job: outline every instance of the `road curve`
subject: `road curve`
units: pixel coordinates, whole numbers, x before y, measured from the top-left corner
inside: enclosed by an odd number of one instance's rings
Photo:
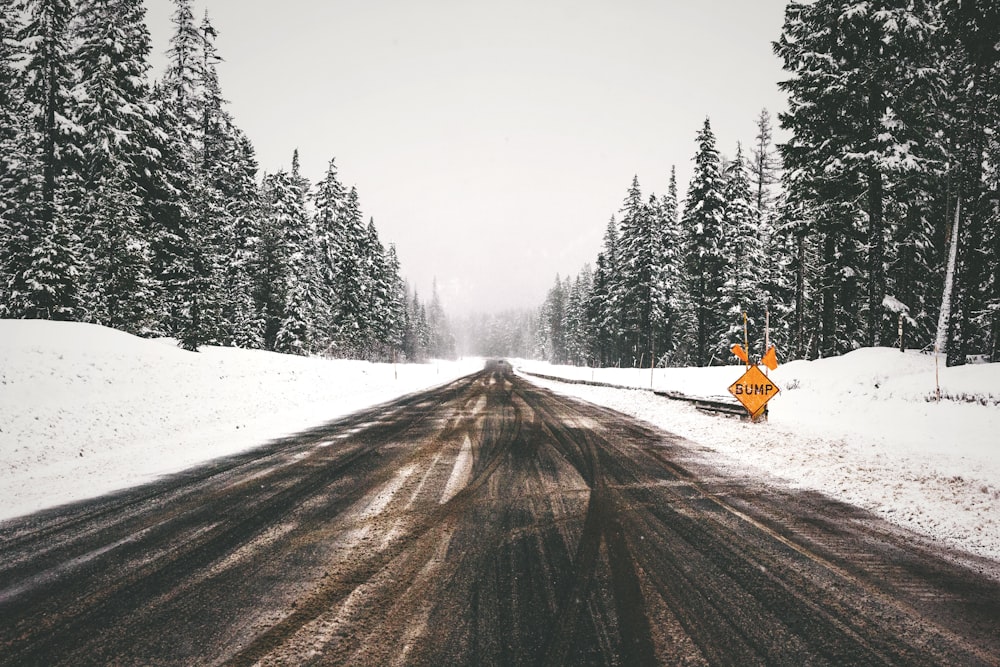
[[[484,371],[431,391],[407,397],[276,443],[115,495],[0,523],[0,665],[289,665],[314,664],[377,665],[841,665],[845,664],[1000,665],[1000,564],[935,547],[858,509],[821,496],[725,477],[692,455],[697,446],[606,409],[554,395],[513,374],[506,364],[490,364]]]

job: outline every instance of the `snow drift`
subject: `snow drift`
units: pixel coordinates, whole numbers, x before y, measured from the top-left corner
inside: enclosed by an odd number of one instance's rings
[[[937,367],[934,356],[885,348],[867,348],[834,358],[787,363],[769,374],[782,391],[770,403],[769,422],[757,424],[701,413],[687,403],[672,401],[647,392],[538,381],[551,389],[625,412],[698,443],[706,458],[733,474],[762,477],[775,483],[815,490],[866,509],[890,521],[969,552],[1000,560],[1000,363],[949,368]],[[743,373],[743,366],[669,369],[588,369],[523,361],[516,364],[524,370],[554,376],[683,393],[696,396],[730,398],[726,388]],[[937,400],[937,377],[942,400]]]
[[[318,425],[370,405],[449,381],[482,368],[479,360],[406,365],[312,359],[258,351],[209,347],[196,354],[182,350],[169,340],[145,340],[92,324],[0,320],[0,519],[127,487]],[[668,400],[648,392],[539,381],[542,385],[631,414],[699,444],[692,449],[732,474],[759,477],[771,483],[816,490],[874,512],[888,520],[970,552],[1000,560],[1000,363],[935,369],[935,357],[888,349],[863,349],[838,358],[787,363],[770,374],[782,391],[770,404],[770,421],[759,425],[701,413],[687,403]],[[709,396],[728,396],[726,389],[742,372],[741,366],[649,370],[558,367],[522,360],[520,368],[551,375]],[[940,377],[941,401],[936,400],[936,377]]]
[[[97,325],[29,320],[0,320],[0,519],[138,484],[216,457],[227,455],[325,422],[374,404],[445,382],[482,368],[479,360],[411,365],[325,360],[234,348],[206,347],[196,354],[181,349],[171,340],[146,340]]]

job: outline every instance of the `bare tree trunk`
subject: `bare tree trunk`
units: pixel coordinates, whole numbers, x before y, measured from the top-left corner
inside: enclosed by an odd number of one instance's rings
[[[950,322],[955,270],[957,255],[961,208],[961,198],[956,202],[955,216],[951,231],[948,258],[944,286],[942,292],[942,301],[938,321],[935,345],[936,352],[946,351]]]
[[[798,260],[798,268],[796,277],[795,300],[795,335],[796,357],[801,358],[807,358],[807,344],[805,334],[805,286],[806,262],[805,239],[804,234],[799,234],[796,239]]]
[[[824,270],[824,283],[822,289],[822,309],[821,336],[819,344],[819,350],[820,356],[834,356],[837,352],[836,338],[837,318],[838,275],[836,260],[836,242],[832,233],[825,233],[823,254]]]
[[[869,247],[868,266],[869,270],[868,291],[869,302],[868,323],[868,347],[874,347],[882,344],[882,320],[883,302],[886,292],[885,261],[883,185],[881,171],[875,166],[869,168],[868,178],[869,222]]]
[[[991,326],[991,340],[990,361],[995,362],[1000,362],[1000,233],[995,233],[993,253],[993,288],[992,292],[994,309]],[[1000,216],[995,211],[994,216],[994,228],[1000,228]]]

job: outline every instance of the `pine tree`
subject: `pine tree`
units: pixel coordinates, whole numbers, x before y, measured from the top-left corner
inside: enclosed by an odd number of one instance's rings
[[[180,285],[191,276],[186,262],[193,226],[192,208],[188,199],[193,189],[189,147],[183,143],[174,106],[166,96],[165,86],[156,84],[151,93],[151,108],[157,130],[150,138],[150,144],[158,154],[158,160],[143,165],[141,187],[148,216],[143,229],[150,243],[150,263],[156,291],[154,297],[155,317],[157,324],[156,335],[176,336],[182,326],[180,313],[183,296]]]
[[[406,286],[400,274],[400,265],[395,246],[391,244],[386,253],[384,265],[386,275],[388,279],[388,299],[385,322],[388,351],[394,361],[400,354],[404,352],[404,342],[407,324],[407,301]]]
[[[278,352],[300,355],[307,355],[312,347],[312,327],[309,320],[310,306],[307,284],[303,281],[297,281],[292,285],[289,296],[284,308],[285,315],[278,328],[273,349]]]
[[[24,307],[16,302],[23,301],[23,273],[28,266],[34,236],[25,223],[28,218],[27,198],[34,188],[22,181],[37,172],[31,168],[32,158],[25,138],[28,132],[24,102],[23,80],[17,67],[19,58],[16,37],[21,30],[13,4],[0,4],[0,317],[16,317]]]
[[[152,297],[155,289],[149,267],[149,247],[143,233],[147,214],[139,189],[143,165],[153,158],[142,141],[155,132],[148,105],[149,92],[146,80],[150,39],[144,24],[144,7],[134,0],[87,0],[80,5],[74,58],[80,73],[73,92],[73,116],[83,133],[80,158],[74,165],[73,197],[79,208],[77,222],[86,252],[83,258],[86,270],[81,282],[90,320],[135,333],[148,333],[153,327]]]
[[[781,160],[773,141],[773,134],[770,114],[767,109],[762,109],[756,121],[757,131],[749,163],[750,188],[762,251],[762,257],[760,261],[758,288],[760,302],[772,321],[770,342],[780,343],[782,353],[787,354],[789,315],[792,311],[792,289],[789,270],[795,250],[789,236],[780,235],[777,230],[785,199],[784,194],[781,190]]]
[[[768,342],[777,346],[779,353],[785,358],[802,358],[806,356],[806,316],[814,310],[811,299],[807,305],[806,297],[812,295],[814,269],[816,262],[811,228],[804,218],[804,211],[796,205],[788,194],[782,190],[773,205],[773,209],[761,232],[764,257],[758,286],[761,302],[765,309]],[[809,331],[815,330],[816,326],[810,325]]]
[[[790,258],[786,253],[789,249],[775,234],[776,221],[782,197],[780,190],[781,164],[773,139],[770,113],[766,108],[761,110],[756,122],[757,132],[748,166],[753,207],[763,254],[761,261],[758,286],[761,302],[767,311],[784,312],[788,291],[787,272],[783,270]]]
[[[621,218],[620,234],[617,246],[618,250],[619,270],[615,277],[618,283],[619,311],[618,317],[622,327],[624,362],[631,366],[637,364],[641,348],[646,349],[641,340],[646,331],[648,317],[645,311],[648,301],[643,289],[650,281],[644,255],[648,239],[649,217],[645,208],[637,177],[634,177],[620,212]]]
[[[23,6],[27,19],[18,36],[29,47],[24,68],[23,107],[26,121],[20,144],[5,161],[12,170],[8,177],[12,187],[4,213],[5,227],[19,229],[5,244],[3,254],[6,299],[5,316],[75,320],[79,317],[79,240],[72,231],[75,211],[68,200],[66,189],[66,171],[79,152],[76,142],[80,130],[70,122],[68,111],[73,74],[69,56],[70,43],[69,24],[72,17],[72,4],[67,0],[26,0]]]
[[[154,285],[150,270],[149,244],[140,232],[141,200],[124,164],[120,162],[104,169],[101,176],[86,194],[84,208],[88,213],[88,283],[91,287],[88,304],[92,320],[107,326],[135,334],[147,334],[152,329]]]
[[[329,303],[322,280],[322,260],[315,222],[308,216],[309,182],[300,174],[299,154],[294,150],[289,183],[293,202],[293,224],[287,231],[291,251],[289,271],[292,289],[292,299],[285,308],[303,308],[302,313],[296,316],[308,326],[309,351],[321,351],[328,343],[318,326],[329,311]]]
[[[98,178],[105,167],[118,163],[125,164],[130,178],[138,169],[142,157],[150,158],[149,149],[141,142],[155,132],[148,105],[150,93],[147,78],[149,67],[150,37],[144,22],[145,9],[139,0],[81,0],[75,35],[77,44],[73,57],[80,73],[73,89],[72,115],[84,136],[80,168],[84,187]]]
[[[335,304],[334,317],[333,351],[339,356],[348,357],[361,355],[365,344],[364,335],[365,309],[369,293],[363,265],[363,244],[367,235],[362,217],[357,189],[352,186],[345,199],[344,206],[337,221],[338,236],[342,241],[335,258],[336,273],[332,298]]]
[[[779,183],[780,161],[774,146],[770,114],[766,108],[761,110],[756,122],[757,133],[748,166],[750,177],[750,188],[753,199],[753,206],[759,229],[765,232],[774,209],[775,195],[772,188]]]
[[[684,252],[685,234],[680,222],[678,191],[676,176],[676,168],[672,165],[667,192],[660,203],[663,256],[663,276],[667,311],[663,336],[663,361],[675,365],[687,363],[688,359],[684,342],[694,340],[695,325],[693,319],[693,309],[690,304],[685,290],[679,288],[683,285],[684,271]]]
[[[29,268],[24,275],[24,282],[26,286],[25,301],[29,304],[22,316],[33,319],[76,320],[79,310],[77,283],[79,268],[74,241],[58,221],[53,221],[48,228],[43,228],[38,245],[32,249]]]
[[[592,296],[592,321],[596,331],[595,335],[602,365],[620,365],[622,354],[621,292],[620,269],[621,263],[618,224],[614,216],[609,219],[604,235],[602,252],[598,257]]]
[[[725,175],[725,203],[722,251],[724,255],[727,271],[722,289],[721,306],[728,326],[715,346],[721,355],[734,343],[743,340],[743,313],[748,317],[748,327],[756,344],[758,335],[763,339],[764,309],[760,292],[760,270],[764,262],[759,217],[755,208],[741,145],[737,146],[736,154]],[[755,345],[751,349],[761,349]]]
[[[419,351],[419,339],[417,318],[418,306],[419,304],[416,293],[411,294],[410,286],[406,284],[406,302],[404,326],[402,345],[402,353],[404,361],[415,362],[420,360]]]
[[[795,185],[793,174],[785,174],[787,194],[777,220],[774,238],[789,249],[788,273],[792,276],[792,284],[788,298],[779,302],[788,304],[788,322],[784,336],[778,334],[779,344],[787,345],[788,354],[793,358],[815,358],[819,353],[820,346],[817,332],[821,330],[818,314],[822,296],[819,292],[821,270],[819,252],[822,236],[816,232],[817,224],[811,207],[798,198],[805,188]]]
[[[139,157],[137,183],[143,202],[142,232],[150,245],[150,267],[154,291],[152,304],[154,325],[153,335],[170,336],[174,330],[171,308],[173,301],[168,275],[174,257],[178,231],[181,227],[185,208],[181,202],[187,181],[187,170],[181,155],[180,144],[174,131],[176,121],[166,100],[163,85],[154,81],[151,85],[147,107],[152,123],[149,135],[138,139],[148,149],[148,154]]]
[[[597,365],[604,365],[617,356],[612,350],[614,335],[608,328],[608,323],[606,319],[608,297],[611,287],[611,278],[607,265],[606,255],[602,252],[597,257],[590,291],[588,295],[586,306],[586,316],[587,338],[589,342],[589,358]]]
[[[7,199],[13,187],[13,180],[19,158],[18,153],[22,148],[18,139],[26,132],[23,119],[26,115],[23,103],[22,79],[17,68],[18,52],[16,37],[20,30],[13,4],[0,4],[0,221],[4,220],[4,212],[12,208],[13,203]]]
[[[664,219],[654,195],[648,203],[643,202],[637,177],[634,177],[622,209],[622,230],[619,242],[621,318],[626,343],[627,359],[634,365],[657,355],[660,335],[664,328],[667,317],[667,300],[664,237]]]
[[[152,233],[153,274],[162,288],[159,299],[164,332],[177,337],[182,347],[193,350],[214,337],[218,304],[214,298],[214,272],[217,268],[209,222],[205,212],[206,182],[204,171],[202,132],[204,119],[199,108],[203,38],[195,24],[189,0],[174,0],[175,10],[172,19],[174,29],[168,52],[168,66],[155,98],[160,103],[158,122],[164,133],[161,139],[163,180],[151,183],[152,206],[157,217],[157,224]]]
[[[429,339],[426,310],[421,302],[417,292],[413,291],[412,296],[408,299],[407,314],[407,326],[403,343],[404,352],[406,360],[414,362],[421,362],[426,360],[428,355]]]
[[[292,249],[288,239],[288,228],[294,224],[295,208],[288,172],[280,171],[274,174],[268,174],[263,177],[259,244],[252,268],[252,274],[255,278],[254,294],[256,307],[263,323],[262,338],[265,349],[273,350],[281,324],[286,318],[285,306],[290,294],[289,266]]]
[[[902,316],[904,331],[903,344],[908,347],[923,347],[933,341],[943,286],[943,273],[945,244],[938,234],[943,235],[943,225],[939,224],[947,214],[944,204],[947,198],[940,195],[942,180],[935,169],[924,173],[912,173],[893,184],[895,204],[890,210],[895,223],[890,227],[891,234],[887,239],[887,265],[889,302],[905,306],[904,311],[897,314],[897,321]]]
[[[167,141],[165,167],[169,182],[156,194],[168,200],[160,205],[165,210],[154,236],[154,271],[164,288],[167,329],[176,333],[182,345],[194,350],[202,343],[251,344],[256,340],[272,345],[284,314],[255,317],[250,306],[251,279],[238,273],[246,269],[245,263],[230,264],[234,252],[248,253],[248,240],[256,237],[246,218],[256,209],[256,197],[249,196],[256,165],[247,141],[226,110],[215,67],[221,60],[215,46],[217,32],[206,14],[200,26],[196,28],[189,0],[175,0],[174,33],[168,54],[170,61],[161,89],[164,111],[162,116],[171,133]],[[265,318],[271,317],[271,329],[261,334]],[[304,193],[299,193],[299,209],[304,208]]]
[[[565,323],[566,301],[565,287],[561,277],[557,275],[554,283],[548,294],[540,314],[541,323],[539,340],[543,353],[543,358],[555,364],[565,364],[567,360]]]
[[[315,266],[314,240],[305,208],[300,179],[284,170],[264,177],[261,213],[259,250],[256,255],[253,273],[256,277],[255,301],[263,323],[263,340],[265,348],[279,351],[298,352],[298,346],[307,351],[315,349],[315,315],[317,296],[317,280]]]
[[[385,358],[389,335],[388,314],[390,298],[390,281],[385,263],[385,249],[380,240],[373,219],[370,217],[362,246],[363,258],[364,279],[368,296],[368,303],[363,320],[365,347],[369,359],[376,360]]]
[[[258,262],[261,240],[261,208],[260,191],[256,183],[257,163],[252,144],[241,131],[234,130],[232,151],[223,188],[226,194],[228,223],[222,233],[221,244],[224,252],[222,264],[221,293],[226,295],[221,308],[220,342],[225,345],[247,348],[260,348],[264,346],[263,334],[264,322],[254,303],[254,266]]]
[[[926,73],[934,66],[927,45],[932,29],[920,3],[886,2],[879,6],[847,0],[822,0],[811,5],[789,4],[782,36],[774,47],[793,76],[779,85],[791,95],[789,113],[781,115],[781,124],[795,134],[782,151],[786,167],[810,176],[806,185],[815,201],[826,209],[817,218],[825,235],[823,261],[831,263],[822,289],[837,291],[824,297],[824,346],[828,352],[839,352],[859,344],[876,345],[889,335],[890,325],[883,306],[888,292],[885,243],[892,230],[886,216],[893,195],[887,186],[897,174],[916,169],[929,157],[920,151],[927,142],[918,124],[919,114],[909,98],[925,85]],[[865,284],[865,298],[836,277],[858,270],[862,275],[849,277]],[[854,267],[854,247],[837,247],[839,239],[856,237],[854,226],[862,233],[857,239],[861,261]],[[862,331],[855,333],[852,321],[856,312],[863,312]],[[843,314],[845,321],[827,321]],[[845,294],[856,300],[844,303]]]
[[[197,302],[201,312],[202,324],[196,334],[201,342],[224,343],[231,341],[241,315],[225,303],[235,297],[238,303],[247,304],[247,295],[226,293],[225,289],[233,280],[225,263],[232,251],[229,244],[235,242],[236,226],[233,213],[241,207],[234,199],[245,194],[245,167],[236,164],[244,157],[240,144],[241,135],[232,118],[226,111],[216,68],[222,59],[214,45],[218,34],[206,13],[198,29],[197,56],[194,72],[195,88],[192,92],[190,119],[198,122],[190,128],[192,169],[191,189],[188,196],[192,221],[192,239],[197,241],[198,247],[189,247],[189,253],[200,268],[195,277],[199,288],[186,296]],[[237,277],[234,285],[245,287],[247,282]]]
[[[998,188],[997,165],[988,163],[987,158],[995,153],[997,118],[1000,114],[1000,54],[996,50],[996,35],[1000,27],[1000,7],[984,0],[966,1],[946,0],[940,4],[944,30],[939,31],[946,71],[942,108],[948,121],[943,133],[948,166],[949,191],[955,202],[951,209],[958,228],[957,259],[950,302],[950,321],[947,344],[947,362],[950,366],[964,364],[969,354],[977,350],[988,352],[992,360],[1000,360],[1000,278],[997,274],[1000,261],[1000,232],[996,230],[994,194]]]
[[[426,310],[426,323],[428,339],[428,352],[433,358],[446,359],[455,358],[455,343],[451,328],[440,299],[435,278],[432,284],[432,292],[431,301]]]
[[[574,365],[583,365],[589,362],[591,344],[588,337],[587,314],[587,307],[591,289],[592,273],[589,265],[585,265],[583,269],[577,276],[570,289],[566,307],[565,325],[567,358],[568,362]]]
[[[336,237],[338,219],[342,216],[344,211],[346,194],[343,186],[338,179],[335,158],[331,158],[324,179],[317,184],[313,192],[313,200],[318,231],[329,238],[329,243],[333,246],[343,241]]]
[[[726,358],[715,347],[725,328],[722,320],[719,296],[726,268],[721,250],[725,204],[719,158],[709,120],[707,119],[697,136],[698,150],[695,156],[695,170],[687,193],[682,220],[685,234],[684,262],[688,293],[690,297],[695,325],[695,337],[691,344],[693,362],[701,366]]]
[[[317,318],[317,327],[323,340],[323,349],[330,347],[334,342],[336,335],[337,289],[339,256],[345,251],[347,240],[344,225],[344,214],[346,202],[346,193],[338,178],[335,159],[331,157],[325,176],[313,189],[312,199],[314,210],[313,222],[319,256],[319,279],[326,298],[326,309]]]
[[[25,8],[29,13],[29,21],[20,34],[22,41],[30,44],[25,72],[25,97],[33,135],[32,139],[42,171],[41,190],[41,205],[37,216],[46,224],[56,219],[62,178],[70,161],[76,158],[78,149],[73,140],[80,130],[72,125],[69,115],[70,93],[74,78],[70,61],[70,42],[69,25],[74,13],[70,0],[25,0]]]
[[[168,51],[168,65],[163,81],[164,95],[176,120],[178,137],[186,150],[196,153],[201,148],[198,144],[198,131],[204,120],[199,110],[199,86],[203,79],[202,67],[205,38],[196,25],[191,6],[191,0],[173,0],[175,10],[171,20],[174,26]]]

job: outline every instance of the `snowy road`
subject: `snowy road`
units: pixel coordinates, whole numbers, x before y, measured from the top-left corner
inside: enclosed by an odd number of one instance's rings
[[[798,493],[733,480],[699,462],[692,444],[611,411],[553,395],[494,365],[479,374],[345,418],[323,428],[114,496],[0,523],[0,664],[352,664],[527,664],[1000,664],[1000,567],[993,561],[945,551],[863,512],[815,493]]]

